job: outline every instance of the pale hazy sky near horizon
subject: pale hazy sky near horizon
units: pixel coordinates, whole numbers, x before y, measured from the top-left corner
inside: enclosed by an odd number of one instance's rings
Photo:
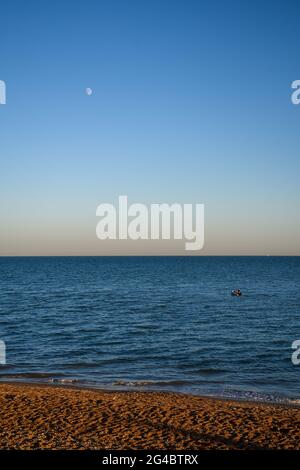
[[[13,1],[1,3],[0,56],[0,79],[6,81],[8,104],[0,106],[0,255],[195,254],[300,255],[299,185],[300,107],[291,103],[291,82],[300,78],[299,41],[299,23],[300,3],[296,1],[227,1],[159,0],[61,1]],[[147,204],[162,202],[205,203],[205,247],[201,252],[189,253],[183,250],[183,243],[101,242],[96,238],[96,206],[102,202],[116,203],[120,194],[128,194],[129,201]],[[90,96],[85,92],[88,86],[94,91]]]

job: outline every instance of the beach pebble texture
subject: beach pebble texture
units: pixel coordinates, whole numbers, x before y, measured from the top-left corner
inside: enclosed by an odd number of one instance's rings
[[[236,402],[172,393],[150,392],[111,392],[86,390],[49,386],[14,384],[0,384],[0,449],[162,449],[176,449],[180,450],[195,449],[300,449],[300,408],[277,405]]]

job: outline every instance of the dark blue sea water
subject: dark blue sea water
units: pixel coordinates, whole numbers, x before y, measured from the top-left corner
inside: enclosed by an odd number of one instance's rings
[[[300,366],[291,364],[292,341],[300,338],[300,257],[42,257],[38,258],[0,258],[0,339],[7,343],[7,366],[0,366],[0,380],[13,380],[66,383],[113,389],[174,390],[198,394],[262,400],[298,400],[300,396]],[[231,290],[238,287],[244,292],[242,298],[230,297]]]

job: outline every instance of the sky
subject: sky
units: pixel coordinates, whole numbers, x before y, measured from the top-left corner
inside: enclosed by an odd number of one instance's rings
[[[299,183],[300,107],[291,103],[291,83],[300,78],[299,24],[300,4],[297,0],[258,1],[130,0],[24,1],[14,0],[0,4],[0,79],[6,81],[7,105],[0,105],[0,255],[188,254],[181,242],[104,242],[96,239],[96,207],[103,202],[118,204],[118,195],[127,195],[130,203],[203,203],[205,207],[205,246],[197,255],[300,255]],[[91,96],[85,93],[87,86],[93,90]]]

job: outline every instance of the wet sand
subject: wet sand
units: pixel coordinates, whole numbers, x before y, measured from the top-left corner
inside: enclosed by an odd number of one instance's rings
[[[210,449],[300,449],[300,408],[288,406],[227,401],[173,393],[155,392],[115,392],[97,391],[51,386],[19,384],[0,384],[0,449],[175,449],[180,450],[195,449],[199,450]]]

